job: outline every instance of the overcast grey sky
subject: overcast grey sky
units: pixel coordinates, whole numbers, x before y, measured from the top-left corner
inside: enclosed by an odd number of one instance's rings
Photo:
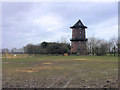
[[[17,47],[15,48],[20,48],[24,46],[29,43],[36,44],[40,43],[44,41],[52,41],[50,42],[56,41],[60,41],[62,37],[67,38],[67,41],[70,42],[69,40],[71,37],[72,33],[70,27],[71,26],[75,24],[79,19],[83,22],[84,25],[88,27],[86,30],[87,37],[91,37],[93,36],[103,39],[101,38],[108,40],[110,37],[115,36],[117,37],[118,33],[118,3],[116,2],[67,2],[19,2],[6,2],[2,3],[2,47],[5,48],[12,48]]]

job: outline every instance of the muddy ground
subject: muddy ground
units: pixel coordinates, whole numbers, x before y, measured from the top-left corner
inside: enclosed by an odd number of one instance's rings
[[[3,88],[118,88],[118,64],[117,57],[109,56],[110,57],[105,56],[107,57],[85,56],[65,56],[67,57],[61,56],[36,56],[38,57],[19,58],[9,58],[5,59],[5,57],[2,61],[3,65],[3,71],[2,84]]]

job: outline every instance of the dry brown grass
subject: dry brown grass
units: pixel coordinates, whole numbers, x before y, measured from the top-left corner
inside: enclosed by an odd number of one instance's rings
[[[45,70],[56,69],[61,69],[57,66],[53,66],[55,67],[49,66],[37,66],[39,67],[34,67],[27,69],[17,69],[16,72],[27,72],[28,73],[37,72],[41,70]],[[47,62],[47,64],[48,64],[48,63]]]
[[[79,59],[72,59],[75,60],[87,60],[89,59],[81,58]]]
[[[49,62],[45,63],[41,63],[43,64],[47,64],[45,65],[53,64]]]

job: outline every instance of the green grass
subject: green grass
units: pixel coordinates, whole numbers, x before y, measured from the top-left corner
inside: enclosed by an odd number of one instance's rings
[[[86,87],[90,87],[94,88],[99,87],[114,87],[114,88],[118,87],[118,57],[110,56],[40,56],[38,55],[34,57],[31,56],[26,58],[18,58],[2,59],[3,67],[3,87],[17,87],[17,85],[20,87],[32,87],[32,86],[41,88],[44,87],[50,87],[48,86],[55,87],[59,87],[63,88],[65,86],[69,88],[74,87],[82,87],[82,88]],[[59,81],[55,83],[54,82],[58,80],[59,78],[60,79]],[[37,85],[33,85],[34,82]],[[28,82],[26,83],[25,81],[27,80]],[[69,83],[67,86],[66,84],[69,82]],[[6,86],[6,83],[10,83],[8,84]],[[51,86],[52,83],[54,83],[53,85]],[[63,85],[59,84],[62,83],[63,83]],[[16,86],[16,82],[18,83]],[[106,81],[109,80],[109,82]],[[27,85],[29,86],[24,86]],[[11,79],[11,83],[10,81]]]

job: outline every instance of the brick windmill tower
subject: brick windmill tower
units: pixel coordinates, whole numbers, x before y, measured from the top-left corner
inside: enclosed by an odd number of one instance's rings
[[[74,25],[71,27],[70,27],[72,30],[72,38],[70,39],[71,43],[71,52],[74,53],[78,53],[80,55],[85,55],[86,53],[86,44],[87,38],[86,37],[85,30],[87,27],[83,25],[84,24],[80,21],[82,20],[78,20],[77,24],[76,22],[75,24],[76,25]]]

